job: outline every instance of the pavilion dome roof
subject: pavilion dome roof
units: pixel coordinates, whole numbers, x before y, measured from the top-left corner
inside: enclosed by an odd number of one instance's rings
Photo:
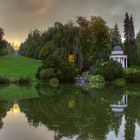
[[[113,51],[123,51],[122,47],[118,45],[117,45],[113,47]]]

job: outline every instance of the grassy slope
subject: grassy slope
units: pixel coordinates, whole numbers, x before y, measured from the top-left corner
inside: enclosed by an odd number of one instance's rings
[[[2,76],[6,77],[10,79],[17,79],[21,77],[25,77],[29,76],[34,82],[35,79],[35,75],[39,66],[41,65],[41,62],[38,61],[33,59],[28,58],[23,56],[17,55],[8,55],[6,56],[0,57],[0,76]]]

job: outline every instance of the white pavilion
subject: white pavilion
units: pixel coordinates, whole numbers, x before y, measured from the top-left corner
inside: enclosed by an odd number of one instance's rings
[[[114,46],[114,47],[111,54],[110,59],[110,60],[114,60],[120,63],[121,63],[121,64],[123,68],[127,68],[128,66],[128,59],[127,61],[128,57],[127,55],[124,55],[124,52],[122,48],[118,45]]]

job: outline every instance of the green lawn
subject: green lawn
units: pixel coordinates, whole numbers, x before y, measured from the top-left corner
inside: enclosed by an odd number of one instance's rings
[[[37,60],[31,59],[23,56],[17,55],[6,55],[8,56],[4,56],[0,57],[0,76],[6,77],[10,79],[10,80],[15,79],[19,79],[21,77],[25,77],[29,76],[34,82],[35,80],[35,75],[39,66],[41,66],[41,62],[40,62]]]

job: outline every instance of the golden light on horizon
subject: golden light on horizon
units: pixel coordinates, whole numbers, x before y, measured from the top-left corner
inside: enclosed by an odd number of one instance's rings
[[[16,41],[13,42],[13,45],[12,45],[15,50],[19,50],[20,44],[20,42],[16,40]]]

